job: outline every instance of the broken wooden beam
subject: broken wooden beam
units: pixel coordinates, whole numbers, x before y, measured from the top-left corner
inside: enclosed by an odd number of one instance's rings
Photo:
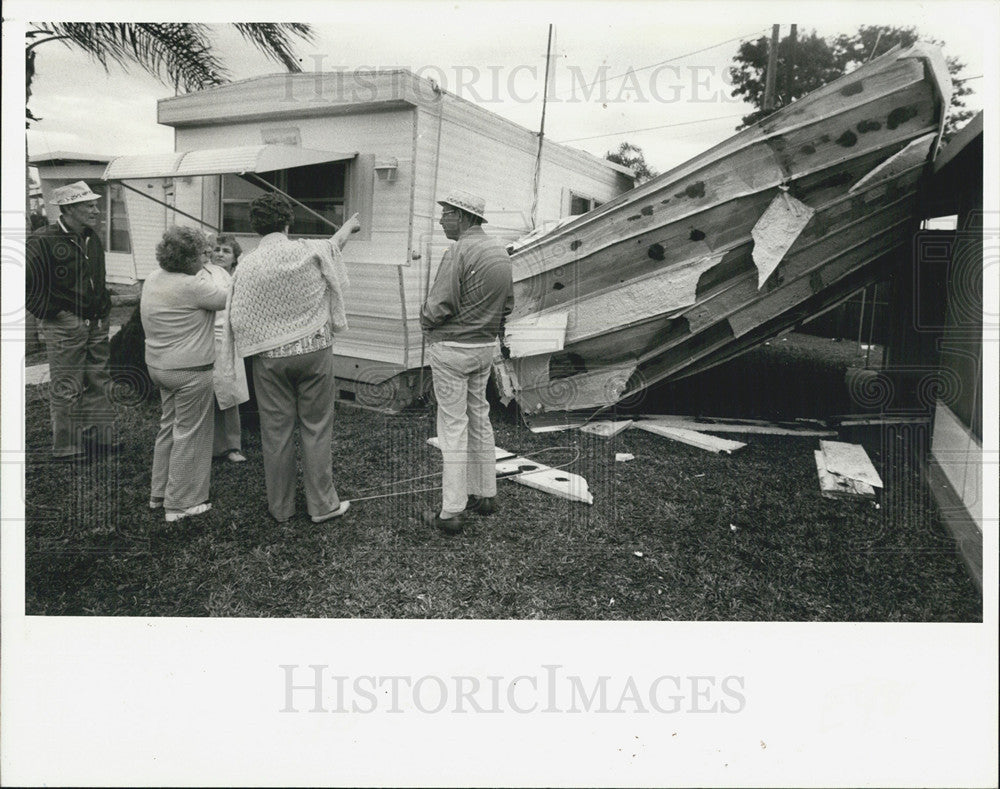
[[[634,427],[693,446],[717,453],[729,454],[744,447],[745,443],[720,438],[688,429],[661,425],[651,422],[637,422]]]
[[[668,427],[710,432],[800,436],[805,437],[835,438],[838,434],[835,430],[817,427],[799,427],[759,420],[701,417],[695,417],[679,415],[649,415],[639,417],[640,420]]]
[[[585,503],[589,505],[593,505],[593,498],[587,482],[582,476],[560,469],[553,468],[524,457],[495,446],[496,468],[497,478],[508,478],[517,483],[567,500]],[[440,450],[440,440],[436,437],[432,437],[426,442]]]

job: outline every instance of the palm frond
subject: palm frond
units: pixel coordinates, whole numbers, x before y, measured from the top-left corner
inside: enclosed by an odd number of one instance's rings
[[[293,51],[293,37],[297,37],[310,44],[314,39],[312,29],[308,24],[296,23],[271,24],[267,23],[233,23],[233,25],[245,39],[270,58],[279,62],[286,67],[289,72],[298,73],[303,71]]]
[[[37,26],[40,31],[62,40],[64,44],[81,49],[92,57],[107,70],[111,61],[126,69],[133,65],[138,65],[156,78],[185,90],[195,90],[220,84],[227,80],[228,73],[218,58],[213,54],[206,26],[187,23],[48,23]]]
[[[136,64],[162,82],[185,92],[219,85],[229,81],[230,73],[213,51],[209,25],[193,23],[62,23],[35,23],[26,33],[26,96],[30,102],[32,81],[35,71],[35,50],[39,45],[54,41],[83,51],[109,71],[109,64],[114,63],[127,70]],[[270,58],[281,63],[291,72],[302,72],[293,51],[293,38],[311,42],[315,39],[310,25],[299,23],[262,24],[254,23],[233,23],[243,38]],[[37,120],[26,106],[27,120]]]

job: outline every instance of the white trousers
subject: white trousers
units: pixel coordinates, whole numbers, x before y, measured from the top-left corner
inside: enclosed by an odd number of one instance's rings
[[[429,346],[428,353],[437,405],[437,433],[443,455],[443,510],[450,513],[463,512],[466,506],[468,494],[484,497],[496,496],[495,445],[485,391],[495,350],[494,346],[475,348],[462,348],[435,343]]]

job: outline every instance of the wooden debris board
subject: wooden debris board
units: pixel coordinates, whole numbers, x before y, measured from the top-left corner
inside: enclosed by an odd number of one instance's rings
[[[668,427],[649,422],[637,422],[634,427],[693,446],[717,453],[724,453],[729,454],[740,449],[747,444],[720,438],[684,428]]]
[[[597,421],[588,423],[580,427],[580,431],[606,438],[609,438],[627,429],[633,424],[632,420],[627,420],[623,421]]]
[[[815,427],[789,427],[757,420],[720,419],[716,420],[698,420],[692,417],[667,415],[643,417],[643,421],[668,427],[711,432],[780,435],[811,437],[837,437],[837,431],[830,429],[823,429]]]
[[[553,353],[563,349],[567,330],[568,310],[551,314],[531,316],[508,322],[506,329],[506,340],[512,359]]]
[[[520,484],[572,501],[593,504],[593,498],[586,480],[582,477],[562,469],[554,469],[527,458],[521,457],[495,446],[495,455],[497,460],[496,471],[498,478],[507,477]],[[431,437],[427,443],[441,450],[438,437]]]
[[[852,415],[840,417],[832,417],[833,420],[838,421],[840,428],[850,427],[879,426],[897,424],[922,424],[930,421],[930,415],[883,415],[874,416],[864,415]]]
[[[824,454],[822,450],[813,450],[818,474],[821,493],[825,498],[841,498],[858,496],[875,497],[875,491],[872,486],[860,481],[847,478],[831,473],[825,465]]]
[[[841,442],[821,440],[820,445],[824,458],[824,465],[828,471],[842,477],[866,483],[871,486],[880,488],[884,487],[883,483],[863,447],[859,445]]]

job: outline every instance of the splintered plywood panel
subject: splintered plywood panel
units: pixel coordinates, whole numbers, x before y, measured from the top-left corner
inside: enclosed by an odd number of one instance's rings
[[[593,504],[593,497],[585,478],[562,469],[551,468],[525,457],[521,457],[495,446],[496,470],[498,478],[506,477],[519,484],[572,501]],[[436,437],[432,437],[426,442],[440,450],[440,440]]]
[[[835,441],[821,440],[820,444],[825,468],[831,473],[847,479],[859,481],[874,487],[883,488],[883,483],[863,447],[859,445]]]
[[[638,422],[635,426],[640,429],[693,446],[713,452],[730,454],[744,447],[746,443],[724,439],[683,428],[668,427],[650,422]]]
[[[627,429],[633,424],[632,420],[624,421],[603,421],[591,422],[580,427],[580,431],[606,438],[609,438]]]
[[[854,193],[882,182],[894,180],[907,171],[926,162],[929,155],[931,146],[935,143],[937,136],[936,132],[931,132],[912,141],[903,149],[871,170],[849,189],[850,194]]]
[[[825,464],[824,453],[820,450],[814,450],[814,456],[817,468],[821,494],[827,498],[840,498],[858,496],[874,497],[875,493],[872,486],[860,481],[847,478],[831,473]]]
[[[562,469],[554,469],[523,457],[497,462],[497,477],[510,477],[514,482],[564,499],[593,505],[593,498],[586,480],[582,477]]]
[[[569,411],[603,407],[616,403],[625,393],[629,380],[637,365],[631,361],[624,364],[567,377],[548,380],[537,380],[531,385],[526,386],[523,378],[519,379],[521,390],[517,398],[525,414],[532,414],[547,411]],[[547,357],[529,357],[543,359]]]
[[[506,341],[512,359],[556,352],[563,350],[569,312],[563,311],[554,314],[533,316],[509,322],[506,327]]]
[[[557,496],[562,499],[590,504],[594,504],[594,497],[586,480],[578,474],[572,474],[564,469],[551,467],[524,457],[520,457],[499,447],[494,447],[497,463],[497,477],[508,477],[518,484]],[[427,443],[441,450],[441,441],[435,436],[427,439]]]

